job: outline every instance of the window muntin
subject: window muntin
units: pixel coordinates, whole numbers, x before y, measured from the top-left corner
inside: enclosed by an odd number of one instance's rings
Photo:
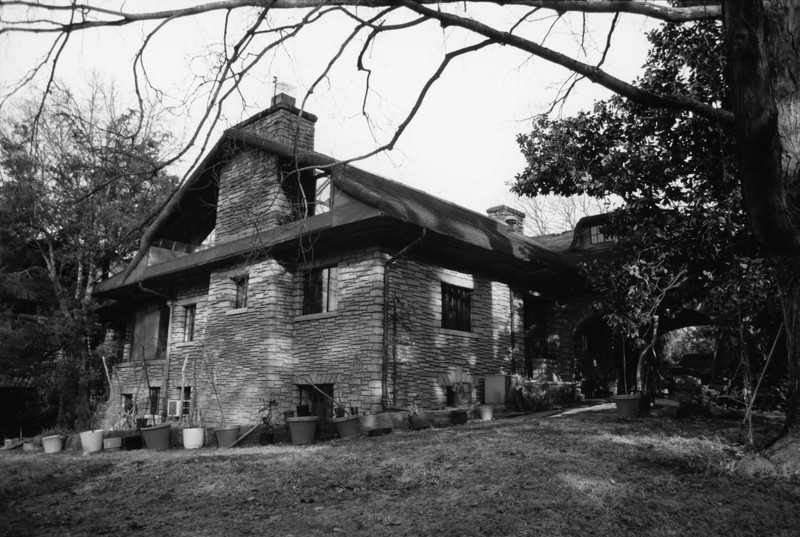
[[[183,342],[189,342],[194,341],[195,324],[196,314],[196,304],[193,304],[184,306],[184,323]]]
[[[236,285],[235,290],[234,309],[241,309],[247,307],[247,300],[249,276],[245,274],[232,278]]]
[[[303,315],[336,311],[338,304],[337,286],[338,274],[338,267],[329,267],[326,268],[310,270],[303,273],[303,304],[302,313]]]
[[[607,242],[610,240],[610,237],[605,236],[605,234],[601,232],[600,226],[591,226],[589,229],[589,240],[590,244],[599,244]]]
[[[441,283],[442,301],[442,328],[467,332],[471,331],[471,302],[472,290],[467,288],[452,285],[445,283]]]

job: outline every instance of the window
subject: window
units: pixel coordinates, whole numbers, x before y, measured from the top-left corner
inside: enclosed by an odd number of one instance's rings
[[[469,332],[471,329],[471,297],[472,291],[469,289],[448,284],[442,282],[442,328]]]
[[[159,407],[160,391],[160,387],[149,387],[148,408],[148,413],[152,415],[158,414]]]
[[[590,244],[598,244],[606,242],[610,240],[610,237],[606,237],[601,231],[599,226],[591,226],[589,232],[590,230]]]
[[[241,309],[247,307],[247,296],[249,275],[242,275],[232,278],[236,285],[236,292],[234,304],[234,309]]]
[[[325,383],[324,384],[306,385],[299,385],[300,393],[300,407],[306,407],[309,415],[318,417],[322,419],[333,418],[333,411],[334,385]],[[306,408],[304,408],[300,411],[306,412]]]
[[[330,267],[328,268],[311,270],[303,273],[303,308],[302,312],[304,315],[309,314],[329,312],[337,310],[337,287],[338,267]]]
[[[123,412],[130,415],[134,415],[134,409],[133,394],[122,394],[122,400]]]
[[[184,306],[184,327],[183,342],[190,342],[194,340],[195,323],[196,313],[196,304]]]

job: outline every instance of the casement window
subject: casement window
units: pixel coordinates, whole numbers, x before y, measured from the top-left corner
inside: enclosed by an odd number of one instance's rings
[[[442,328],[467,332],[471,331],[471,302],[472,290],[467,288],[452,285],[445,283],[441,283],[442,301]]]
[[[248,286],[249,276],[246,274],[232,278],[235,283],[235,292],[234,309],[242,309],[247,307],[247,302]]]
[[[189,342],[194,341],[195,324],[196,314],[196,304],[192,304],[184,306],[184,323],[183,342]]]
[[[330,267],[319,269],[303,272],[303,305],[302,314],[305,315],[309,314],[331,312],[337,310],[338,300],[337,287],[338,271],[338,267]]]

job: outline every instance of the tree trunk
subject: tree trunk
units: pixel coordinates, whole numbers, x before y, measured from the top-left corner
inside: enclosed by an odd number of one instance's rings
[[[800,357],[797,352],[800,335],[800,283],[797,278],[800,267],[800,46],[800,3],[795,0],[730,0],[724,4],[730,97],[735,119],[735,131],[743,180],[742,186],[745,205],[754,234],[776,262],[779,288],[785,320],[790,390],[784,436],[798,437],[800,411]]]
[[[783,434],[800,438],[800,393],[800,257],[786,258],[777,264],[776,271],[786,333],[786,339],[788,362],[788,389],[786,417]]]

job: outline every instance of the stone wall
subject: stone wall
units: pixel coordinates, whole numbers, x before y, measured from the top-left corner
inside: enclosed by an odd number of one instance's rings
[[[381,407],[381,387],[383,276],[383,255],[370,251],[360,251],[343,256],[338,262],[338,305],[336,311],[295,317],[293,324],[293,353],[296,358],[294,372],[296,383],[301,384],[303,378],[317,379],[314,383],[334,383],[334,397],[347,407],[358,407],[362,411],[378,411]],[[301,299],[298,286],[298,311]],[[300,400],[298,391],[295,401]]]
[[[481,276],[463,273],[430,265],[413,258],[403,258],[390,268],[390,345],[391,379],[395,378],[393,363],[397,364],[395,405],[404,406],[412,402],[425,408],[440,408],[446,404],[448,383],[472,383],[471,400],[483,400],[483,376],[489,374],[508,373],[510,365],[511,332],[522,330],[521,300],[504,284],[491,281]],[[471,332],[465,332],[441,328],[442,297],[441,282],[472,289],[471,310]],[[516,337],[517,346],[523,344],[522,338]]]
[[[282,187],[279,169],[278,157],[255,149],[246,149],[237,154],[234,159],[225,165],[220,173],[215,242],[221,243],[271,228],[285,221],[286,217],[292,210],[292,201]]]

